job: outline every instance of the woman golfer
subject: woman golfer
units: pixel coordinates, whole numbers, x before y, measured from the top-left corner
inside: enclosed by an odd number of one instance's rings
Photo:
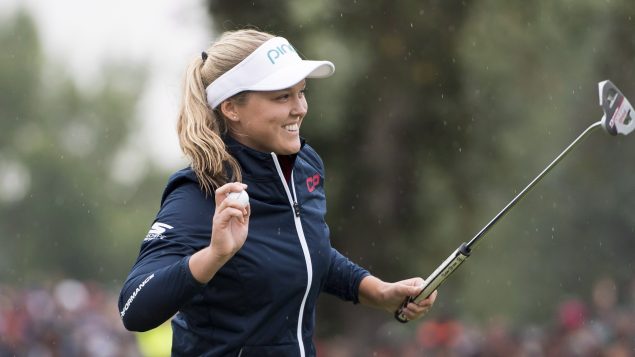
[[[172,354],[182,356],[316,356],[313,341],[315,308],[319,293],[325,292],[346,300],[394,312],[407,297],[419,293],[423,280],[418,277],[390,284],[376,278],[331,247],[325,217],[324,168],[321,158],[299,135],[308,107],[304,94],[307,78],[329,77],[335,71],[332,62],[302,60],[286,39],[254,30],[226,32],[191,64],[187,72],[177,128],[182,149],[192,164],[171,176],[162,196],[160,209],[120,294],[119,312],[127,329],[138,331],[150,330],[176,314],[172,320],[173,337]],[[436,291],[429,299],[407,305],[403,312],[408,319],[417,319],[426,313],[436,299]],[[249,201],[233,198],[242,190],[248,191]]]

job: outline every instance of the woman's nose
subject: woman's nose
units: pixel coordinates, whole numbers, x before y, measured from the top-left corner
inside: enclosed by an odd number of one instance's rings
[[[293,104],[290,115],[294,116],[302,116],[306,115],[308,107],[307,103],[304,97],[296,97],[294,101],[293,100]]]

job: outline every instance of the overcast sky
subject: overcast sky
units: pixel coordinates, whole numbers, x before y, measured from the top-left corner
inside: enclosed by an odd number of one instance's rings
[[[213,40],[203,0],[90,0],[0,0],[0,20],[13,12],[20,6],[25,6],[35,18],[46,55],[52,60],[65,66],[74,76],[80,85],[87,85],[97,79],[99,74],[99,64],[110,59],[123,60],[146,61],[151,74],[139,108],[139,116],[143,119],[144,128],[135,141],[133,149],[150,150],[151,157],[167,168],[177,168],[185,162],[180,152],[174,128],[183,72],[192,57],[197,55]]]

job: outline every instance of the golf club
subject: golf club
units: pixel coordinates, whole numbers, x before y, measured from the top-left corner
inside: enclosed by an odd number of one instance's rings
[[[405,324],[408,320],[402,310],[411,302],[418,302],[428,297],[466,260],[485,234],[512,208],[556,165],[579,143],[587,136],[600,126],[608,133],[614,136],[618,134],[627,135],[635,129],[635,113],[632,106],[617,87],[609,79],[599,83],[599,101],[604,113],[600,121],[592,124],[585,130],[516,196],[488,223],[467,243],[463,243],[427,277],[420,293],[413,297],[407,297],[395,313],[395,318]]]

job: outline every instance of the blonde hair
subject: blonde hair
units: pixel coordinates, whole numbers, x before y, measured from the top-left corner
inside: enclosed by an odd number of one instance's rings
[[[188,67],[184,81],[184,90],[178,115],[177,130],[181,149],[191,162],[191,166],[197,177],[201,188],[207,195],[212,195],[215,189],[230,181],[242,181],[242,176],[239,164],[227,150],[221,136],[227,133],[226,119],[221,111],[211,108],[207,102],[205,88],[216,79],[239,63],[263,43],[275,36],[270,34],[250,29],[224,32],[220,38],[206,50],[207,58],[197,57]],[[245,99],[244,93],[240,93],[229,99],[240,102]]]

